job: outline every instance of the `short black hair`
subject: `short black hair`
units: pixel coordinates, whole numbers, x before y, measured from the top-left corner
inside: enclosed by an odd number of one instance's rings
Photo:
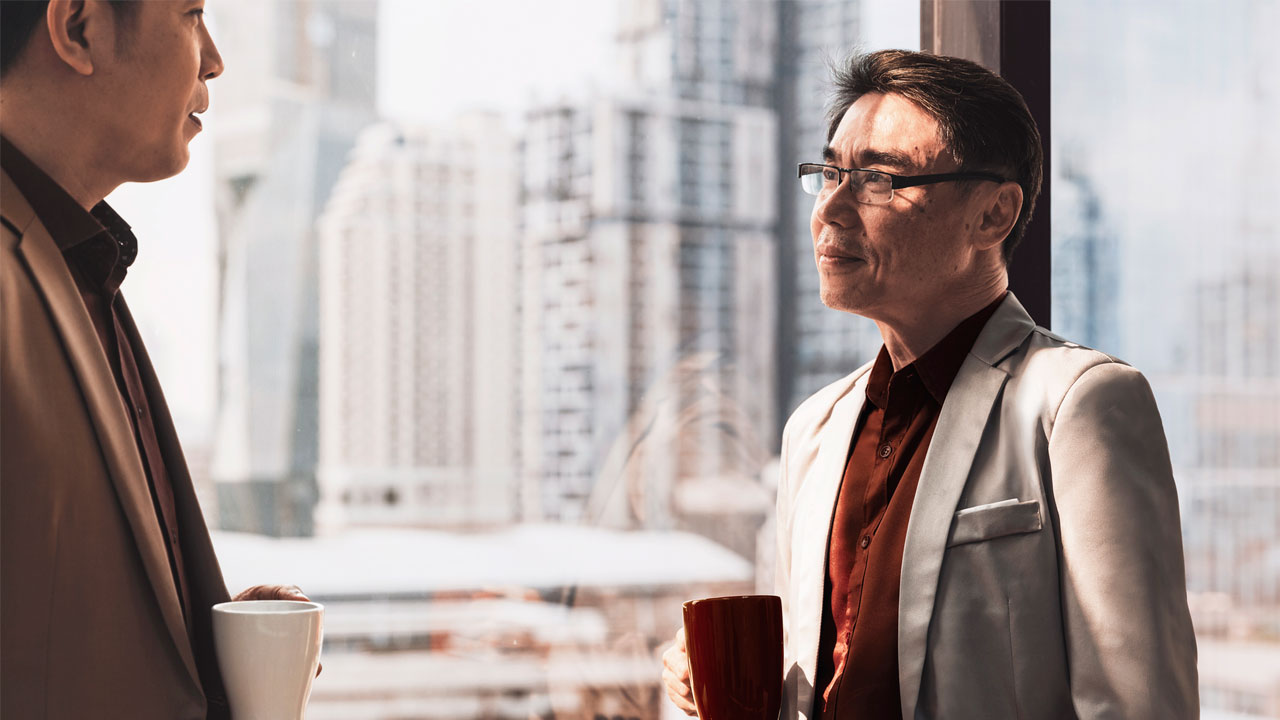
[[[28,44],[32,34],[46,16],[49,0],[0,0],[0,76],[4,75],[13,66]],[[136,6],[134,0],[109,0],[109,4],[117,13],[117,17],[126,21],[132,18]]]
[[[1016,223],[1002,244],[1002,256],[1007,264],[1024,235],[1041,188],[1044,160],[1040,134],[1021,94],[1002,77],[967,59],[903,50],[884,50],[865,54],[855,54],[833,72],[834,91],[830,105],[828,139],[832,138],[848,108],[866,93],[896,94],[919,106],[939,123],[942,138],[956,162],[964,169],[996,172],[1020,184],[1024,200]]]

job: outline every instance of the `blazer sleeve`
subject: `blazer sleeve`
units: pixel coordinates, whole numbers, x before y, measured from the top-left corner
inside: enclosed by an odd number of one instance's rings
[[[1120,363],[1105,363],[1086,370],[1066,392],[1053,424],[1048,447],[1060,539],[1062,607],[1073,701],[1078,718],[1195,718],[1199,716],[1195,639],[1187,601],[1178,501],[1164,431],[1150,385],[1136,369]]]

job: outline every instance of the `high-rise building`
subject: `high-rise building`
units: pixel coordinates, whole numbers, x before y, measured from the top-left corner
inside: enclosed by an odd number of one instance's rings
[[[1200,284],[1187,300],[1198,339],[1193,355],[1198,373],[1160,379],[1161,400],[1169,406],[1166,412],[1182,496],[1189,590],[1228,594],[1241,608],[1280,607],[1280,476],[1280,256],[1272,255],[1222,278]]]
[[[432,128],[379,124],[362,134],[320,220],[320,452],[318,526],[323,531],[349,525],[471,526],[504,523],[514,519],[516,504],[516,425],[515,208],[516,186],[514,150],[498,117],[477,115],[461,118],[451,127]]]
[[[794,176],[797,163],[820,161],[822,148],[827,136],[827,110],[829,66],[862,45],[864,3],[839,0],[807,0],[780,3],[778,81],[775,99],[779,120],[779,307],[778,412],[773,437],[780,437],[782,426],[789,414],[809,395],[874,358],[880,343],[879,332],[870,320],[829,309],[821,302],[810,227],[813,198],[803,192]]]
[[[734,425],[749,436],[735,440],[713,420],[681,434],[677,450],[649,458],[649,481],[669,487],[676,477],[711,477],[724,472],[739,443],[755,449],[771,420],[773,281],[772,225],[773,117],[768,109],[708,105],[703,107],[609,98],[581,107],[551,107],[530,112],[524,149],[522,262],[525,375],[525,464],[539,479],[542,513],[552,517],[578,517],[613,445],[626,440],[635,412],[663,378],[680,374],[684,386],[670,386],[673,403],[705,383],[715,400],[693,419],[705,420],[723,413],[747,419]],[[649,402],[655,415],[676,407]]]
[[[708,510],[681,506],[677,486],[735,478],[755,483],[775,414],[773,344],[775,319],[776,119],[771,107],[776,2],[699,2],[639,0],[622,5],[618,38],[619,68],[631,90],[530,110],[522,152],[522,317],[524,344],[523,457],[532,512],[564,519],[617,514],[646,527],[672,527],[679,517]]]
[[[1065,153],[1053,166],[1059,174],[1053,179],[1052,298],[1051,314],[1054,332],[1073,341],[1112,354],[1119,353],[1120,255],[1117,240],[1103,220],[1101,199],[1090,178],[1081,172],[1078,151]]]
[[[617,40],[618,72],[628,86],[642,90],[657,98],[694,100],[731,106],[767,107],[772,103],[778,35],[779,0],[624,0],[619,7]]]
[[[374,118],[375,58],[377,3],[336,0],[266,3],[255,0],[229,0],[216,8],[216,23],[263,29],[258,33],[227,33],[225,51],[253,69],[229,74],[217,84],[216,166],[220,238],[219,369],[217,411],[211,473],[217,489],[221,527],[279,534],[310,534],[316,491],[318,383],[317,261],[314,225],[358,131]]]

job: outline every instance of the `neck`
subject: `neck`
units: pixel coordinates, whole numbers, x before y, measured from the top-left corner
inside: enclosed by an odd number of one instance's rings
[[[999,298],[1008,289],[1007,274],[1002,271],[997,278],[983,284],[948,294],[937,300],[910,308],[897,317],[890,319],[875,319],[895,371],[910,364],[927,352],[962,322]]]
[[[122,182],[99,171],[102,164],[95,161],[102,149],[90,131],[92,124],[83,121],[84,111],[66,107],[66,101],[32,97],[34,83],[11,82],[6,78],[5,94],[0,100],[0,123],[4,136],[83,207],[90,211]]]

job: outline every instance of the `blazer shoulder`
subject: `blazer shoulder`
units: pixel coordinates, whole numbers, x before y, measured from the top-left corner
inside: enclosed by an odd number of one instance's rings
[[[841,398],[845,397],[859,379],[870,370],[874,361],[865,364],[853,372],[830,383],[807,398],[792,412],[784,428],[784,436],[791,435],[795,436],[815,434],[825,423],[835,405]]]
[[[1008,358],[1000,365],[1010,376],[1011,389],[1018,396],[1036,395],[1042,397],[1042,404],[1050,420],[1055,416],[1062,402],[1087,374],[1093,379],[1103,375],[1115,378],[1117,382],[1136,382],[1147,385],[1142,373],[1117,357],[1069,340],[1037,326],[1024,343],[1023,347]]]

